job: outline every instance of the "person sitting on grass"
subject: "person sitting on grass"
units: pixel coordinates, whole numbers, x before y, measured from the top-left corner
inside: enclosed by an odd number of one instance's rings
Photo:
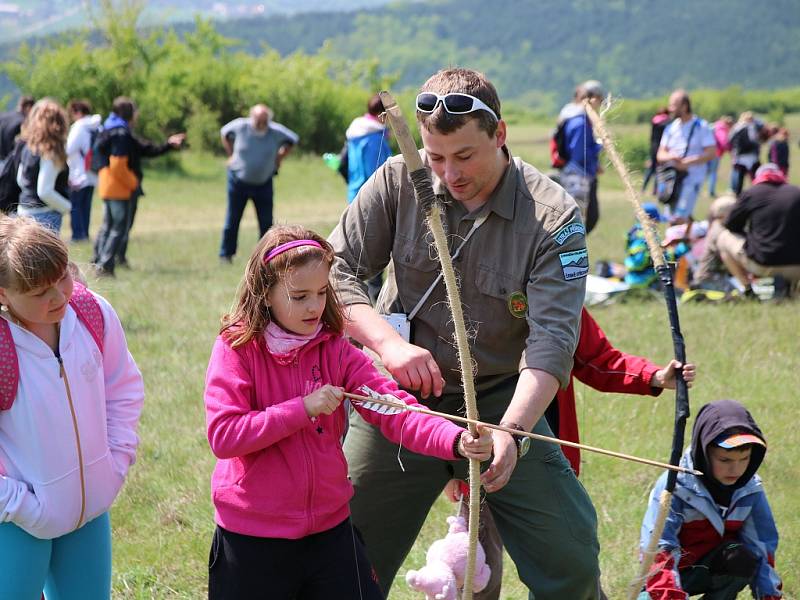
[[[702,407],[696,417],[690,446],[683,455],[680,465],[702,471],[703,476],[679,473],[669,514],[658,544],[658,552],[639,596],[639,600],[672,600],[702,594],[704,599],[733,600],[748,584],[756,600],[774,600],[782,597],[782,584],[775,568],[775,554],[778,543],[778,533],[760,477],[756,473],[764,458],[767,447],[765,438],[752,416],[741,403],[731,400],[718,400]],[[667,476],[664,472],[650,494],[649,506],[641,526],[641,548],[647,547],[654,528],[660,498]]]

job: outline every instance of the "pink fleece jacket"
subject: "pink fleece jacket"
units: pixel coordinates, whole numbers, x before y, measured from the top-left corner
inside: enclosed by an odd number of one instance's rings
[[[349,501],[353,494],[341,441],[347,416],[343,405],[331,415],[321,415],[313,422],[304,409],[303,397],[325,384],[336,385],[356,394],[363,384],[381,393],[390,393],[409,403],[417,404],[414,397],[398,389],[395,382],[382,376],[367,356],[339,335],[324,330],[302,348],[293,364],[282,367],[268,351],[262,335],[234,350],[221,335],[215,342],[208,368],[204,395],[209,443],[218,460],[212,478],[212,492],[216,522],[225,529],[250,536],[296,539],[332,528],[349,516]],[[384,415],[356,407],[365,420],[378,427],[388,439],[413,451],[447,460],[454,460],[453,445],[461,428],[442,418],[407,411],[393,415]]]

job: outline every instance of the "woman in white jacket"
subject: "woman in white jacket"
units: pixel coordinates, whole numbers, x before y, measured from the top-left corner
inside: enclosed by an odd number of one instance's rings
[[[27,218],[1,217],[0,222],[0,368],[0,576],[0,596],[17,600],[39,600],[43,589],[47,598],[63,600],[108,600],[111,590],[111,534],[108,510],[121,489],[128,470],[135,459],[138,442],[137,429],[143,398],[143,379],[128,349],[119,319],[109,303],[73,280],[66,246],[54,232]]]
[[[56,231],[60,231],[63,215],[70,212],[71,204],[67,197],[69,193],[66,145],[69,128],[66,112],[58,103],[48,97],[35,103],[22,127],[20,137],[25,143],[17,175],[17,182],[20,188],[19,204],[17,210],[19,214],[29,216]]]

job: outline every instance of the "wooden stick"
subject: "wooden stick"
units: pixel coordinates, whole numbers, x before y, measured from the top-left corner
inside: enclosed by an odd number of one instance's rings
[[[467,336],[460,294],[442,220],[440,204],[435,198],[429,176],[422,163],[418,151],[405,121],[402,117],[399,107],[390,93],[384,90],[380,96],[413,183],[417,199],[425,211],[427,225],[433,236],[445,284],[448,301],[452,314],[467,416],[476,422],[479,416],[478,412],[471,353]],[[469,465],[470,504],[469,521],[469,544],[462,596],[462,600],[472,600],[476,552],[477,548],[480,504],[480,462],[471,458]],[[470,431],[475,435],[475,426],[470,423]]]
[[[497,430],[538,440],[580,449],[651,466],[699,476],[704,474],[700,471],[696,470],[613,451],[543,435],[505,427],[446,413],[430,410],[421,405],[410,405],[400,402],[396,402],[345,392],[343,396],[359,402],[370,402],[408,411],[412,411],[445,418],[454,421]]]

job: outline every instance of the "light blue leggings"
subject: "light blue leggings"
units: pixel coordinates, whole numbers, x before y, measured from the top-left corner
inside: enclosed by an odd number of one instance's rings
[[[12,523],[0,523],[0,595],[4,598],[19,600],[40,600],[43,589],[46,600],[109,600],[111,591],[111,534],[109,514],[105,513],[75,531],[51,540],[44,540],[33,537]]]

